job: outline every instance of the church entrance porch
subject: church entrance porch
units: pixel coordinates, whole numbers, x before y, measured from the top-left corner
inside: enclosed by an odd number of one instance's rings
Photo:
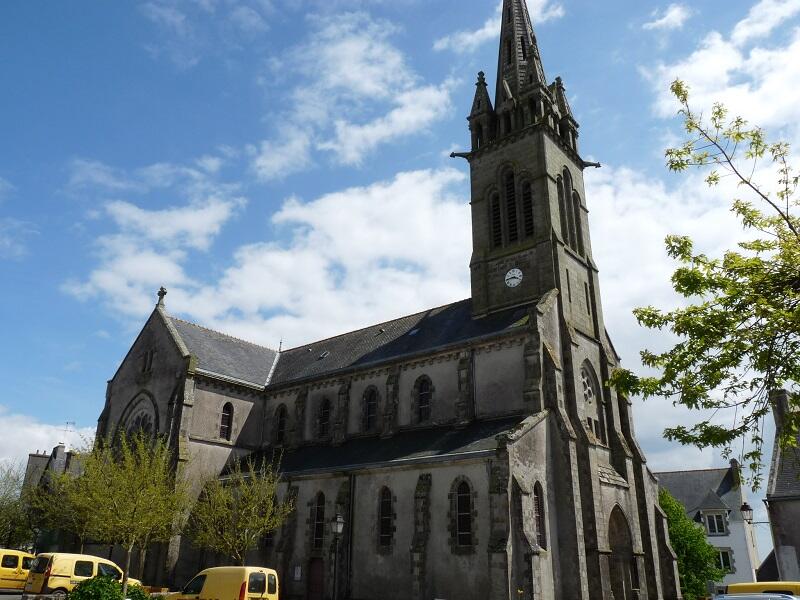
[[[632,539],[628,523],[621,509],[617,506],[612,511],[609,523],[609,543],[611,550],[609,566],[611,587],[613,600],[639,600],[639,581],[637,560],[633,552]]]

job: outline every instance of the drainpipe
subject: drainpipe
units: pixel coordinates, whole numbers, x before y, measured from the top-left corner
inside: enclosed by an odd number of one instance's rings
[[[346,589],[346,598],[350,598],[352,589],[351,587],[353,572],[353,557],[354,535],[354,526],[355,522],[354,515],[355,511],[356,483],[356,477],[352,472],[349,476],[349,486],[350,490],[348,518],[349,522],[349,530],[347,554],[348,562]]]

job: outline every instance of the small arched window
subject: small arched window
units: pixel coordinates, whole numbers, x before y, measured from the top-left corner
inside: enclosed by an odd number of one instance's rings
[[[597,440],[604,444],[607,444],[607,427],[605,415],[605,408],[593,370],[588,362],[581,367],[581,380],[584,403],[584,409],[586,416],[587,429],[592,432]]]
[[[545,516],[543,490],[541,485],[538,481],[534,487],[534,515],[536,531],[536,536],[537,542],[540,548],[545,549],[547,548],[546,521]]]
[[[276,410],[275,419],[275,442],[277,445],[281,445],[285,443],[286,439],[287,417],[287,410],[285,405],[281,404]]]
[[[523,228],[525,237],[532,237],[534,233],[534,223],[533,202],[532,185],[528,182],[524,182],[522,186],[523,222]]]
[[[379,546],[385,548],[392,546],[393,532],[393,501],[391,492],[386,486],[381,489],[379,500],[379,514],[378,518]]]
[[[565,168],[563,172],[564,200],[566,207],[568,231],[568,242],[571,248],[577,250],[576,231],[574,206],[571,201],[573,193],[573,186],[570,172]]]
[[[557,179],[557,190],[559,206],[561,233],[564,243],[569,244],[568,228],[567,221],[567,208],[564,196],[563,184],[563,180],[560,175]]]
[[[512,64],[513,60],[513,42],[509,39],[506,44],[506,62],[508,65]]]
[[[363,419],[362,428],[364,432],[369,432],[373,431],[377,428],[378,420],[378,393],[375,387],[370,387],[365,391],[363,401]]]
[[[313,509],[313,522],[312,545],[313,549],[322,549],[324,541],[325,519],[325,498],[324,493],[320,492],[317,495]]]
[[[496,194],[492,194],[490,201],[490,209],[492,244],[493,248],[498,248],[502,246],[502,220],[499,196]]]
[[[221,417],[219,435],[222,440],[230,441],[231,437],[233,420],[233,405],[229,402],[223,406]]]
[[[417,423],[423,423],[428,422],[431,418],[432,383],[425,375],[418,380],[416,387],[416,395]]]
[[[466,481],[462,481],[458,486],[456,490],[456,497],[455,501],[456,505],[456,541],[458,546],[472,546],[472,493],[469,485]]]
[[[513,171],[508,171],[504,178],[506,206],[506,214],[508,234],[508,239],[509,243],[516,243],[518,240],[518,226],[517,209],[516,190],[515,177]]]
[[[527,60],[527,51],[526,42],[524,36],[520,36],[520,43],[522,55],[522,60]]]
[[[330,419],[331,405],[328,398],[323,398],[319,407],[318,422],[318,426],[317,428],[319,437],[323,438],[328,436],[330,431]]]
[[[482,124],[478,123],[476,126],[476,149],[481,147],[483,144],[483,137],[484,137]]]

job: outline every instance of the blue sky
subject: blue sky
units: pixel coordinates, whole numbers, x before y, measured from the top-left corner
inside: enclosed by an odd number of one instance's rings
[[[499,23],[496,0],[154,0],[147,2],[44,3],[14,0],[0,4],[0,272],[2,278],[0,364],[5,393],[0,398],[0,458],[17,458],[60,441],[67,420],[80,433],[91,431],[103,404],[106,385],[154,303],[157,287],[167,285],[170,312],[269,346],[297,344],[468,296],[469,244],[467,164],[447,157],[468,144],[466,122],[478,70],[494,81]],[[797,142],[800,113],[800,1],[784,0],[673,3],[530,0],[547,77],[562,76],[580,127],[583,156],[603,162],[604,168],[586,174],[595,258],[601,270],[607,325],[624,360],[635,367],[640,347],[669,342],[638,329],[629,313],[635,305],[673,303],[661,240],[669,232],[697,235],[711,252],[728,246],[741,235],[727,214],[726,197],[703,190],[696,179],[666,174],[662,150],[680,134],[666,87],[676,74],[690,81],[700,107],[720,98],[779,137]],[[715,454],[670,446],[659,437],[663,427],[687,417],[670,406],[652,404],[637,413],[639,435],[655,470],[721,464]]]

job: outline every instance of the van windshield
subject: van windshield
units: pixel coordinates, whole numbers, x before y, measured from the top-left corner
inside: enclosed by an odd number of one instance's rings
[[[37,557],[34,561],[31,570],[34,573],[38,573],[40,574],[45,572],[48,566],[49,562],[49,557]]]
[[[248,594],[252,594],[263,595],[266,590],[266,573],[255,572],[250,574],[248,582]]]

